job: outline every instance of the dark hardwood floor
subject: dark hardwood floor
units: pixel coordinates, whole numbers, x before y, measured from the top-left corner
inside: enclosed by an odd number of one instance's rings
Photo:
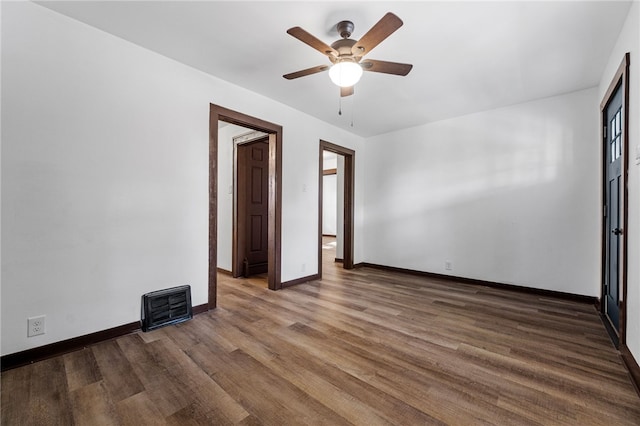
[[[459,284],[367,268],[344,271],[328,249],[321,280],[274,292],[267,290],[263,280],[219,277],[219,308],[185,323],[146,333],[139,332],[107,341],[82,350],[2,373],[2,425],[110,425],[339,424],[566,425],[640,425],[640,400],[593,306],[480,286]]]

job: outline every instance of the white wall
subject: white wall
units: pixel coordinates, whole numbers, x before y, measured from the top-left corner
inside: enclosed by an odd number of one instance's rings
[[[344,201],[345,173],[345,157],[342,155],[338,155],[336,168],[337,170],[336,179],[337,177],[336,185],[337,189],[336,200],[336,209],[337,213],[336,222],[336,227],[337,231],[336,236],[336,259],[344,259],[344,214],[345,210]]]
[[[323,151],[323,168],[324,170],[337,168],[337,163],[338,155],[334,153],[327,151]]]
[[[215,103],[284,126],[283,159],[282,281],[288,281],[317,272],[318,143],[321,138],[359,151],[362,139],[251,92],[232,85],[29,2],[2,2],[2,355],[137,321],[140,315],[140,297],[144,292],[181,284],[191,284],[195,306],[207,302],[208,236],[208,151],[209,103]],[[26,317],[46,314],[46,335],[26,338]],[[361,207],[356,203],[357,217],[362,218]],[[356,252],[360,257],[361,245],[356,245]],[[363,222],[356,223],[357,233]]]
[[[345,159],[343,155],[335,154],[330,160],[324,162],[324,169],[336,168],[336,175],[324,176],[326,186],[323,186],[323,234],[332,235],[336,235],[336,259],[343,259],[344,255],[344,169]]]
[[[244,133],[250,132],[252,130],[231,124],[225,124],[219,128],[218,135],[218,226],[217,240],[218,267],[227,271],[232,271],[232,256],[233,214],[234,156],[233,138]]]
[[[322,231],[324,235],[336,235],[337,227],[337,185],[336,174],[332,175],[327,175],[323,176],[323,208]],[[337,155],[328,151],[323,151],[323,169],[325,170],[337,168]]]
[[[337,227],[337,174],[323,175],[323,208],[322,229],[323,235],[336,235]]]
[[[601,80],[598,92],[598,103],[601,102],[610,83],[626,52],[630,52],[630,69],[629,142],[630,143],[628,185],[629,202],[628,219],[625,234],[628,239],[627,266],[627,307],[628,311],[627,324],[627,345],[637,361],[640,362],[640,165],[636,164],[636,150],[640,150],[640,13],[640,3],[636,0],[632,5],[629,14],[610,57],[606,68]]]
[[[592,296],[599,295],[599,164],[597,90],[592,89],[438,122],[371,138],[366,141],[365,166],[365,257],[367,262],[429,272]],[[451,270],[445,269],[445,262],[451,262]]]

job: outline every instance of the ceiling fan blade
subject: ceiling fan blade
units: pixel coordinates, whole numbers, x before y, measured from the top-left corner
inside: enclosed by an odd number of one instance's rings
[[[340,95],[341,97],[345,97],[350,96],[354,94],[354,86],[350,86],[348,87],[341,87],[340,90]]]
[[[364,71],[368,71],[375,72],[405,76],[410,72],[413,66],[412,64],[407,64],[375,60],[369,60],[367,59],[360,63],[360,64]]]
[[[295,72],[283,75],[284,78],[290,80],[309,75],[325,71],[330,67],[326,65],[321,65],[323,66],[318,66]]]
[[[300,27],[293,27],[286,31],[287,33],[320,52],[325,55],[332,57],[338,57],[338,52],[334,49],[328,45],[306,31]]]
[[[389,12],[380,19],[352,48],[352,53],[357,56],[363,56],[367,54],[385,39],[403,25],[402,20],[393,13]]]

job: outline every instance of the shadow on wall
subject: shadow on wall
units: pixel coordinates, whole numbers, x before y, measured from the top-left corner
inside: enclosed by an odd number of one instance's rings
[[[476,137],[472,134],[460,134],[460,130],[456,130],[455,141],[449,137],[443,138],[441,143],[431,140],[425,142],[424,155],[403,159],[403,167],[389,174],[383,185],[392,190],[386,191],[390,205],[396,205],[398,199],[412,197],[413,203],[403,202],[405,215],[415,211],[435,210],[508,191],[553,182],[559,178],[561,167],[570,165],[573,160],[571,146],[575,143],[573,131],[559,122],[547,124],[544,130],[535,125],[540,122],[533,118],[530,123],[514,123],[506,118],[495,124],[495,131],[492,136]],[[417,188],[429,197],[413,197],[412,193]],[[381,186],[380,191],[384,192],[385,188]],[[544,134],[541,138],[541,129]]]

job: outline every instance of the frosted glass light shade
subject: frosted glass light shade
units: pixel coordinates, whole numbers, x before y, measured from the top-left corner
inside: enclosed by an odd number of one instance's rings
[[[358,63],[345,61],[334,64],[329,71],[329,75],[333,83],[341,87],[350,87],[357,83],[360,79],[363,73],[362,67]]]

